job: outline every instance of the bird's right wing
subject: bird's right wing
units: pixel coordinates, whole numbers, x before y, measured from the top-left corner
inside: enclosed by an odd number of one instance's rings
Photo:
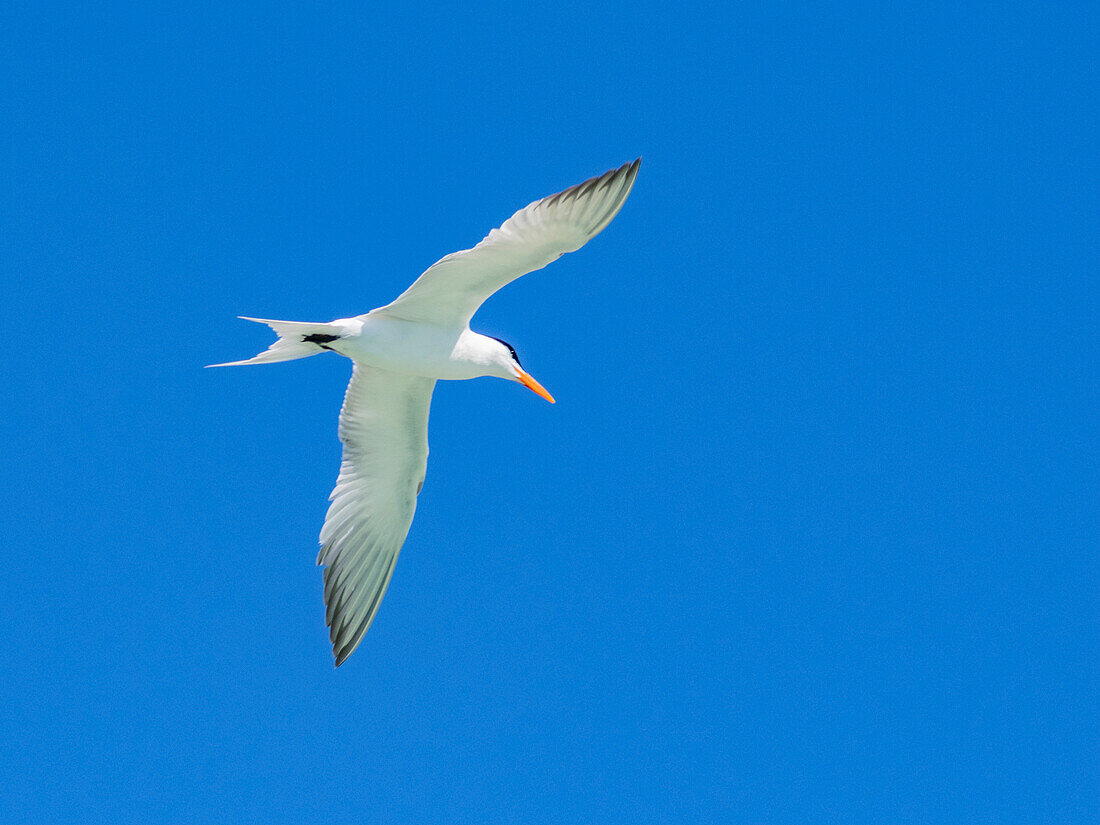
[[[317,564],[323,566],[325,612],[337,667],[342,664],[361,641],[376,614],[413,519],[418,494],[425,478],[428,451],[427,422],[435,380],[384,371],[356,363],[340,415],[339,435],[343,445],[343,460],[321,535]]]
[[[521,276],[544,267],[565,253],[575,251],[605,228],[620,210],[633,186],[640,163],[639,159],[556,194],[532,203],[517,212],[474,247],[447,255],[427,269],[409,288],[390,304],[374,311],[413,321],[452,327],[464,327],[483,302],[496,291]]]

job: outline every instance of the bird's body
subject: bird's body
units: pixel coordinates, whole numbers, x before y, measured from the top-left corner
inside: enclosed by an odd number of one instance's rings
[[[474,248],[450,254],[429,268],[394,302],[366,314],[325,323],[307,323],[248,318],[270,325],[280,339],[254,358],[217,366],[266,363],[296,359],[332,350],[355,363],[340,417],[339,435],[344,447],[341,469],[323,528],[317,563],[324,566],[326,618],[338,667],[356,647],[372,622],[409,529],[426,472],[428,411],[435,382],[491,376],[520,382],[552,403],[552,396],[522,368],[513,348],[507,343],[469,330],[469,321],[483,301],[503,285],[580,247],[608,224],[621,208],[638,173],[638,160],[521,209]]]
[[[486,365],[478,354],[495,349],[496,341],[465,328],[446,327],[407,321],[379,309],[364,316],[332,322],[344,330],[339,339],[328,344],[329,349],[349,358],[357,363],[384,370],[442,380],[464,380],[498,373],[485,371]]]

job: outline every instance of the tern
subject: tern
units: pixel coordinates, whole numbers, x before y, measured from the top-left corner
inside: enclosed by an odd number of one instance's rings
[[[359,645],[375,617],[412,522],[418,495],[424,484],[428,451],[427,427],[431,397],[437,380],[459,380],[490,376],[518,382],[553,404],[555,399],[522,366],[512,345],[472,331],[468,323],[483,302],[503,286],[576,250],[602,231],[620,211],[634,184],[641,158],[522,208],[472,248],[449,254],[432,265],[392,303],[358,316],[319,324],[241,317],[270,327],[279,337],[267,350],[250,359],[209,366],[232,366],[281,362],[333,351],[352,360],[353,369],[340,414],[338,433],[343,446],[341,467],[320,536],[317,564],[323,567],[324,601],[335,663],[338,668]]]

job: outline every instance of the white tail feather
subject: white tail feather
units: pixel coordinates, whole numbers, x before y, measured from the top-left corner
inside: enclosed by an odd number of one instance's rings
[[[225,363],[206,365],[212,367],[247,365],[280,362],[313,356],[326,350],[320,345],[302,340],[305,336],[317,334],[326,335],[339,335],[337,328],[331,324],[284,321],[238,316],[242,319],[268,325],[280,337],[268,349],[249,359]]]

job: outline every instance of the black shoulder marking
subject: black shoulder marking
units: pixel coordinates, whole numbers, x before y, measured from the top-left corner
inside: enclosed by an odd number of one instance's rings
[[[341,337],[338,335],[316,333],[314,334],[306,335],[302,337],[302,341],[316,344],[322,346],[333,341],[337,340]]]
[[[509,351],[516,364],[522,366],[522,365],[515,350],[512,345],[505,341],[501,339],[497,338],[493,336],[487,336],[497,341],[506,347]]]

